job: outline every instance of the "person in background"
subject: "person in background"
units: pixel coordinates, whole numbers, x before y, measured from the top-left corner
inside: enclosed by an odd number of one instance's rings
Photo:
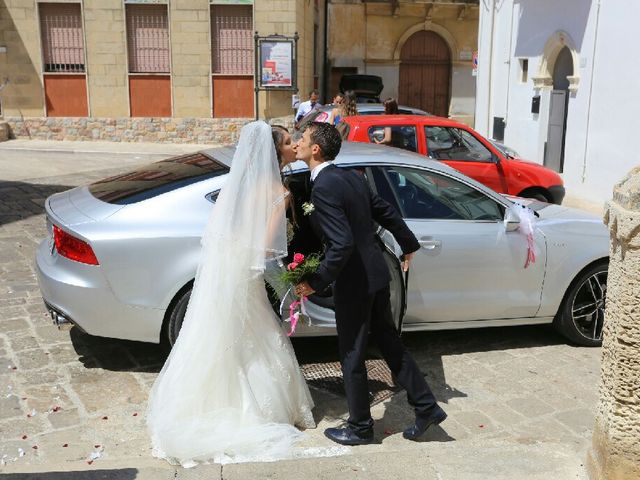
[[[344,93],[342,101],[337,107],[332,110],[330,114],[329,119],[327,122],[333,125],[337,125],[343,117],[348,116],[353,116],[358,114],[356,106],[356,96],[354,90],[349,90]]]
[[[395,98],[390,97],[386,99],[383,103],[384,107],[384,115],[398,114],[399,112],[397,102]],[[392,128],[388,126],[384,128],[384,134],[383,138],[379,140],[374,138],[373,141],[378,144],[391,145],[392,143]]]
[[[309,92],[309,100],[301,103],[298,108],[295,119],[295,123],[299,122],[308,114],[315,109],[320,107],[321,105],[319,102],[319,90],[315,89]]]

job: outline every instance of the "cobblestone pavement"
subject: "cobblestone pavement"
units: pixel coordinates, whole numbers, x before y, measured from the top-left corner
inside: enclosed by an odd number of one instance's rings
[[[150,457],[150,447],[144,426],[144,413],[149,390],[167,354],[157,345],[91,337],[77,330],[59,331],[51,324],[40,297],[33,266],[35,248],[46,233],[42,205],[48,195],[117,171],[117,167],[0,183],[0,472],[94,470],[95,474],[110,466],[120,466],[109,475],[82,478],[143,478],[122,466],[147,465],[152,478],[199,478],[196,471],[176,471]],[[379,472],[389,471],[389,462],[400,462],[402,468],[424,468],[424,478],[577,478],[589,445],[596,401],[600,350],[570,346],[546,326],[406,334],[405,340],[450,418],[439,427],[430,430],[422,442],[406,442],[398,432],[413,420],[403,392],[374,407],[376,444],[351,449],[352,455],[319,460],[310,473],[321,467],[324,479],[350,471],[349,478],[383,478],[362,473],[376,464]],[[319,428],[308,432],[305,444],[318,447],[333,446],[322,434],[323,429],[338,423],[347,416],[344,398],[318,389],[312,389]],[[334,338],[293,339],[301,364],[337,361],[337,350]],[[225,466],[225,478],[259,478],[256,465]],[[281,461],[269,467],[275,478],[292,478],[301,464]],[[212,465],[208,478],[221,477],[221,467]],[[19,478],[81,478],[50,475]],[[544,476],[552,468],[555,476]],[[377,358],[373,348],[369,357]]]

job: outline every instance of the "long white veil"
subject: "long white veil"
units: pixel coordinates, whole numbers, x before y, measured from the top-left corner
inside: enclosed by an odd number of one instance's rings
[[[261,421],[247,411],[246,402],[256,396],[251,383],[242,378],[245,374],[237,365],[260,369],[252,364],[252,349],[248,339],[255,338],[254,325],[247,325],[257,313],[253,310],[251,297],[264,290],[261,273],[265,270],[265,257],[284,257],[287,252],[286,235],[285,196],[270,127],[265,122],[252,122],[242,129],[228,179],[221,191],[211,213],[202,238],[202,253],[193,289],[179,337],[152,389],[147,414],[147,420],[156,455],[183,464],[185,460],[210,461],[211,448],[234,454],[242,454],[244,448],[262,441],[265,445],[280,441],[290,445],[298,431],[289,424],[265,433],[251,428]],[[240,429],[244,423],[250,428]],[[222,439],[219,432],[226,432]]]

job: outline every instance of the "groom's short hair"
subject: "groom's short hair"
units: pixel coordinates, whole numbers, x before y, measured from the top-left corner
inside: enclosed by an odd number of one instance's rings
[[[340,134],[334,126],[328,123],[318,122],[312,122],[303,130],[310,130],[310,137],[312,142],[320,147],[323,160],[327,161],[334,160],[341,148],[342,139]]]

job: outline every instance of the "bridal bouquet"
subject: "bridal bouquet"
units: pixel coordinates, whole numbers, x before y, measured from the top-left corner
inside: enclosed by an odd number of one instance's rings
[[[280,281],[284,284],[290,286],[287,292],[284,296],[280,308],[280,313],[282,313],[282,309],[285,301],[288,295],[297,284],[303,281],[306,276],[315,272],[320,264],[320,256],[317,254],[311,254],[306,256],[300,253],[295,253],[293,257],[293,261],[287,265],[286,269],[280,275]],[[308,299],[304,296],[299,299],[294,300],[289,307],[289,320],[291,327],[288,336],[294,335],[300,315],[308,316],[303,303]]]

